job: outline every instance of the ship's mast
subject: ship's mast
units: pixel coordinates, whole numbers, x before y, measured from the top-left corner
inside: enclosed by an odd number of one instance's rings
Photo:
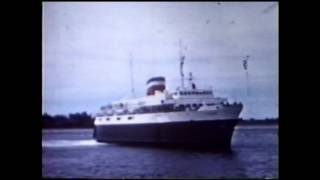
[[[184,86],[184,76],[183,69],[184,61],[185,57],[182,52],[182,43],[180,38],[179,42],[180,52],[179,54],[180,58],[180,68],[181,82],[181,87],[183,90]]]
[[[249,87],[249,80],[248,65],[248,60],[250,56],[248,54],[243,61],[243,67],[245,71],[246,75],[246,82],[247,98],[247,104],[248,102],[247,111],[246,109],[248,116],[251,115],[250,108],[249,103],[250,105],[250,101],[249,94],[250,96]]]
[[[133,76],[133,68],[132,57],[132,53],[130,53],[130,73],[131,87],[131,91],[132,97],[135,97],[134,85]]]

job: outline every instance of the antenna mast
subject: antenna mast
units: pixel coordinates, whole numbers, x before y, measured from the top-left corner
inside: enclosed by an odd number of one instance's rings
[[[133,76],[133,68],[132,57],[132,53],[130,53],[130,72],[131,86],[131,91],[132,97],[135,97],[134,85]]]
[[[184,61],[185,57],[182,52],[182,43],[180,38],[179,42],[180,52],[179,51],[180,59],[180,68],[181,82],[181,88],[184,88],[184,76],[183,69]]]
[[[247,95],[248,97],[250,93],[249,92],[249,80],[248,65],[248,60],[250,56],[248,54],[243,61],[243,66],[246,73],[246,85],[247,89],[246,87],[247,91]]]

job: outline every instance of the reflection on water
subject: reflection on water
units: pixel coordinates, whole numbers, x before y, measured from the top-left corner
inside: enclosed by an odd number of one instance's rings
[[[106,143],[99,143],[96,141],[92,139],[88,140],[47,140],[42,142],[42,147],[69,147],[90,146],[107,145]]]

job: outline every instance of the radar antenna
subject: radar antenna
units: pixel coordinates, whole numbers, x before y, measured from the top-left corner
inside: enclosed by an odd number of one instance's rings
[[[189,72],[189,82],[190,86],[194,91],[196,88],[196,86],[194,82],[193,81],[193,76],[191,72]]]

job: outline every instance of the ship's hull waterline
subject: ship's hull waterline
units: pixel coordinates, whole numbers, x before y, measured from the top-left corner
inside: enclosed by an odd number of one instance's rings
[[[157,123],[117,125],[102,125],[94,127],[94,137],[98,142],[102,142],[122,144],[134,144],[132,143],[150,145],[175,145],[187,147],[212,147],[226,149],[230,149],[233,131],[239,119],[227,119],[222,120],[213,120],[193,121],[175,122]]]

